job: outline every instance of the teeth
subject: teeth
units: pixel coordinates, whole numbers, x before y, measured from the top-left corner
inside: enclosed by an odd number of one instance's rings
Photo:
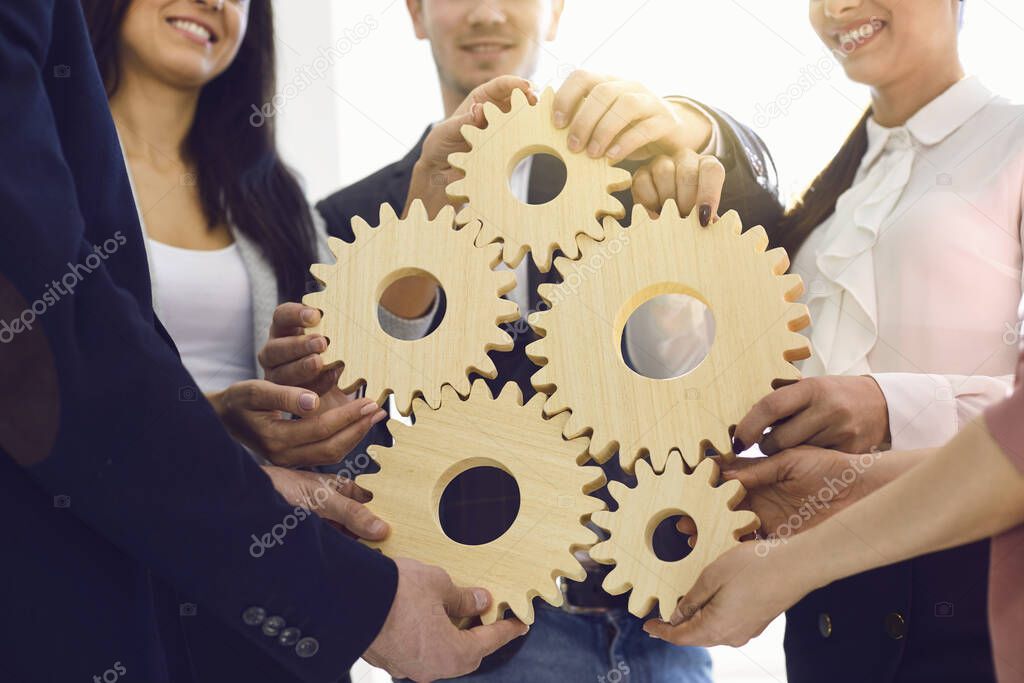
[[[177,28],[184,30],[208,41],[212,38],[210,32],[204,27],[194,22],[183,20],[171,20],[171,25]]]
[[[866,23],[855,29],[845,31],[839,34],[839,40],[841,45],[846,46],[856,46],[870,38],[879,30],[871,23]]]

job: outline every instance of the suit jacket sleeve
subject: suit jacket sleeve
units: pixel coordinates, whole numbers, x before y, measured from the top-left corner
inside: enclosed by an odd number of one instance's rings
[[[4,378],[3,413],[34,416],[57,411],[56,430],[36,429],[46,420],[0,421],[0,453],[23,466],[46,495],[68,495],[72,512],[121,550],[199,601],[306,681],[337,680],[373,639],[390,610],[398,576],[391,562],[349,540],[312,515],[292,525],[299,515],[273,489],[267,477],[225,432],[208,403],[180,393],[194,384],[169,344],[158,334],[146,293],[141,296],[113,274],[146,272],[141,234],[112,125],[98,75],[91,57],[73,65],[66,88],[80,88],[63,109],[47,90],[51,43],[57,43],[55,14],[85,36],[79,5],[51,0],[0,0],[0,151],[0,212],[4,216],[0,234],[0,299],[7,302],[0,319],[15,326],[0,348],[0,373]],[[256,604],[321,642],[317,655],[305,659],[241,622],[243,610]],[[85,193],[66,156],[57,121],[72,116],[85,128],[91,118],[106,124],[87,128],[81,134],[104,167],[93,167],[96,193]],[[11,367],[20,343],[32,338],[35,355],[50,363],[57,390],[48,403],[36,386],[45,368]],[[73,293],[59,296],[49,287],[71,271],[79,278]],[[281,541],[257,551],[255,540],[283,531]],[[90,243],[88,234],[111,238]]]

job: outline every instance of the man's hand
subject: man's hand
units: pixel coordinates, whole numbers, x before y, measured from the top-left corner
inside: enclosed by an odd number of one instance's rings
[[[373,425],[388,415],[369,399],[351,400],[332,408],[321,410],[321,399],[310,390],[276,384],[265,380],[249,380],[236,383],[208,397],[222,422],[234,438],[276,465],[295,467],[333,464],[341,461],[361,440]],[[290,414],[296,415],[300,419],[291,419]]]
[[[464,124],[481,128],[486,127],[487,121],[483,113],[483,104],[489,102],[508,112],[511,106],[511,95],[514,90],[522,90],[531,104],[537,102],[528,80],[513,76],[501,76],[476,87],[449,118],[433,127],[424,142],[420,158],[415,164],[406,203],[406,209],[416,197],[422,200],[430,217],[435,216],[440,209],[449,203],[446,191],[448,185],[464,176],[461,170],[453,168],[448,162],[449,154],[468,151],[470,147],[460,132]]]
[[[879,386],[870,376],[825,376],[808,378],[775,390],[756,403],[735,428],[733,448],[738,453],[759,442],[761,451],[768,455],[803,444],[837,449],[850,453],[864,453],[876,448],[881,448],[890,441],[887,402]],[[764,430],[772,426],[771,432],[765,437]]]
[[[613,164],[628,159],[641,160],[663,155],[675,158],[687,151],[696,152],[705,149],[712,132],[712,123],[703,113],[660,98],[639,83],[579,70],[572,73],[556,93],[553,109],[553,124],[560,129],[568,126],[568,147],[573,152],[586,151],[589,156],[596,158],[607,155]]]
[[[370,499],[369,494],[350,480],[329,475],[288,469],[274,466],[264,466],[264,471],[270,478],[274,487],[289,504],[309,510],[358,538],[377,541],[385,539],[389,531],[389,526],[362,504]]]
[[[418,683],[468,674],[478,668],[482,658],[527,632],[529,628],[516,619],[501,620],[489,625],[460,630],[453,625],[452,619],[478,616],[487,610],[491,599],[486,590],[456,587],[442,569],[407,559],[396,559],[399,573],[398,587],[391,610],[382,629],[363,656],[366,661],[387,671],[395,678],[410,678]]]

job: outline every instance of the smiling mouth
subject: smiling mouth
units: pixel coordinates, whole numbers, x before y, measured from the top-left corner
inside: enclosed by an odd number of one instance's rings
[[[211,28],[205,25],[190,19],[173,17],[166,20],[168,24],[186,37],[200,45],[209,45],[217,42],[218,38]]]
[[[887,23],[876,18],[859,23],[850,25],[834,34],[840,48],[846,55],[852,54],[874,40],[876,36],[887,27]]]
[[[513,45],[507,43],[493,42],[479,42],[460,46],[460,50],[476,56],[495,56],[513,48]]]

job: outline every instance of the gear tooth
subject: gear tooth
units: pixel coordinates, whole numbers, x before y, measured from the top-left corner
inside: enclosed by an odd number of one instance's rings
[[[317,309],[322,311],[324,307],[326,298],[323,291],[316,292],[311,292],[302,297],[302,303],[306,306]],[[322,264],[313,264],[317,266]]]
[[[450,385],[446,385],[442,390],[442,404],[446,399],[443,389],[449,387],[462,399],[468,396],[470,389],[470,382],[469,377],[464,375],[459,377],[454,378]]]
[[[586,471],[590,471],[582,486],[583,493],[589,494],[605,486],[608,480],[604,472],[601,468],[592,466],[586,466],[581,468]],[[605,503],[599,499],[588,495],[585,500],[585,513],[592,513],[604,509]],[[577,459],[577,464],[581,464],[589,459],[589,451],[584,447],[583,451]]]
[[[382,479],[379,471],[375,473],[357,474],[354,479],[358,483],[360,487],[371,493],[376,489],[380,487],[378,485]],[[377,450],[368,449],[370,455],[374,460],[378,460],[377,454]]]
[[[547,359],[544,342],[545,338],[542,337],[526,346],[525,352],[530,361],[541,367],[532,377],[531,383],[535,389],[542,390],[548,393],[554,390],[554,382],[548,371],[543,373],[541,372],[547,365]],[[531,322],[531,326],[536,331],[541,330]]]
[[[789,302],[795,302],[804,294],[804,287],[802,278],[798,274],[792,273],[779,276],[784,299]]]
[[[608,186],[608,190],[614,192],[621,191],[629,188],[632,183],[632,176],[626,169],[614,167],[610,167]]]
[[[497,322],[504,323],[516,322],[521,318],[521,314],[518,305],[513,301],[506,299],[500,299],[495,310],[498,312]],[[510,343],[512,338],[505,335]]]
[[[672,449],[666,456],[664,462],[663,467],[657,471],[670,473],[685,472],[684,463],[684,458],[679,449]]]
[[[691,476],[695,477],[701,484],[706,484],[713,487],[717,482],[719,478],[719,468],[715,461],[711,459],[705,458],[695,469]]]
[[[563,280],[578,263],[562,256],[553,259],[553,264],[556,270]]]
[[[790,268],[790,259],[788,254],[783,247],[777,247],[766,252],[766,256],[771,268],[771,272],[776,275],[782,275]]]
[[[769,239],[764,227],[759,225],[753,227],[742,233],[741,238],[747,246],[757,252],[765,252],[769,244]],[[776,250],[767,253],[773,261],[777,259]]]
[[[415,198],[408,207],[406,214],[406,220],[418,223],[425,223],[430,222],[425,205],[420,198]]]
[[[517,283],[514,271],[510,270],[505,270],[501,271],[494,271],[494,277],[496,284],[496,293],[499,297],[514,289]],[[515,310],[518,318],[518,307],[514,302],[508,301],[515,306]]]
[[[523,395],[519,386],[514,382],[507,382],[502,387],[497,400],[509,403],[513,403],[519,407],[523,406]]]
[[[735,516],[733,522],[735,526],[735,531],[732,537],[736,540],[747,534],[751,533],[761,527],[761,521],[754,511],[746,510],[739,510],[734,512]]]
[[[493,225],[488,222],[481,221],[481,226],[476,236],[474,243],[476,246],[482,248],[492,244],[497,244],[500,251],[504,255],[505,244],[501,240],[498,232]]]
[[[550,304],[558,295],[558,285],[551,283],[542,283],[537,288],[537,292],[541,299],[550,305]],[[558,268],[561,262],[561,258],[555,262],[555,267]],[[538,316],[546,311],[538,311],[534,316]]]
[[[344,241],[336,237],[327,237],[327,244],[329,249],[336,259],[340,259],[341,255],[345,252],[348,246]],[[352,219],[351,223],[354,224],[356,220],[362,220],[357,216]]]
[[[613,544],[609,541],[604,541],[594,545],[589,552],[591,559],[600,564],[615,564]]]
[[[670,219],[678,219],[683,218],[680,212],[677,204],[674,199],[666,199],[659,214],[659,220]]]
[[[489,124],[493,124],[501,119],[503,113],[500,108],[491,101],[488,101],[483,104],[484,115]]]
[[[635,616],[640,616],[648,614],[654,607],[656,600],[654,596],[643,595],[634,587],[628,599],[628,611]]]
[[[408,417],[414,409],[421,410],[417,404],[423,404],[422,412],[425,412],[426,407],[431,407],[428,402],[422,399],[418,399],[414,402],[412,396],[407,393],[400,396],[397,393],[392,395],[396,409],[403,417]]]
[[[455,208],[451,205],[446,203],[440,210],[431,222],[439,225],[445,229],[451,229],[454,224]]]
[[[722,231],[728,231],[734,235],[741,235],[742,231],[742,221],[738,213],[734,210],[728,210],[726,214],[719,219],[716,224]]]
[[[310,272],[321,285],[327,284],[334,268],[335,267],[320,263],[315,263],[310,266]]]
[[[810,325],[810,315],[808,307],[804,304],[800,303],[790,303],[786,310],[787,325],[788,329],[793,332],[797,332],[804,329]]]
[[[655,473],[650,463],[646,460],[642,458],[637,458],[634,463],[634,473],[637,478],[639,483],[643,483],[651,480],[655,477]]]
[[[460,132],[471,148],[475,148],[478,144],[483,133],[482,129],[478,128],[471,124],[465,124],[460,128]]]
[[[517,111],[529,105],[526,95],[521,89],[516,88],[512,90],[510,98],[511,100],[511,111]]]
[[[545,273],[549,272],[552,264],[553,254],[554,249],[557,245],[550,244],[545,247],[537,250],[533,252],[534,262],[540,272]],[[506,249],[506,261],[509,265],[514,267],[514,264],[507,258],[508,252]],[[516,266],[521,259],[521,255],[516,261]],[[524,251],[525,254],[525,246]]]
[[[465,170],[467,163],[467,159],[471,156],[465,152],[451,152],[448,157],[449,165],[460,170]],[[465,177],[455,181],[448,186],[448,194],[457,194],[460,196],[464,196],[462,187],[459,187],[458,191],[453,191],[452,187],[456,185],[465,186]]]
[[[475,210],[468,204],[466,204],[457,212],[455,220],[458,225],[466,225],[476,220]],[[478,236],[475,243],[479,245],[479,238]]]
[[[574,260],[579,258],[580,250],[577,240],[574,238],[563,244],[553,245],[549,250],[553,254],[554,248],[559,247],[566,257]],[[548,265],[548,269],[550,270],[550,265]]]
[[[538,98],[537,107],[543,109],[552,109],[555,97],[555,92],[552,87],[548,86],[542,92]]]
[[[625,484],[619,481],[613,480],[608,482],[607,489],[612,498],[620,504],[627,499],[632,490]]]
[[[494,397],[487,382],[481,379],[477,379],[472,383],[469,394],[469,399],[473,401],[492,401]]]
[[[633,586],[628,580],[625,572],[621,566],[617,565],[605,578],[602,584],[602,588],[611,595],[620,595],[630,590]],[[614,564],[614,560],[610,563]]]
[[[740,481],[735,479],[723,481],[720,485],[716,487],[718,496],[722,498],[727,506],[731,509],[745,496],[745,489]]]
[[[812,351],[809,340],[804,336],[794,332],[787,335],[785,347],[787,347],[783,354],[784,359],[789,362],[796,362],[811,357]],[[797,374],[793,379],[800,379],[800,374],[798,369]]]
[[[389,203],[385,202],[379,206],[379,221],[378,228],[382,228],[386,225],[398,222],[398,217],[393,207]]]

